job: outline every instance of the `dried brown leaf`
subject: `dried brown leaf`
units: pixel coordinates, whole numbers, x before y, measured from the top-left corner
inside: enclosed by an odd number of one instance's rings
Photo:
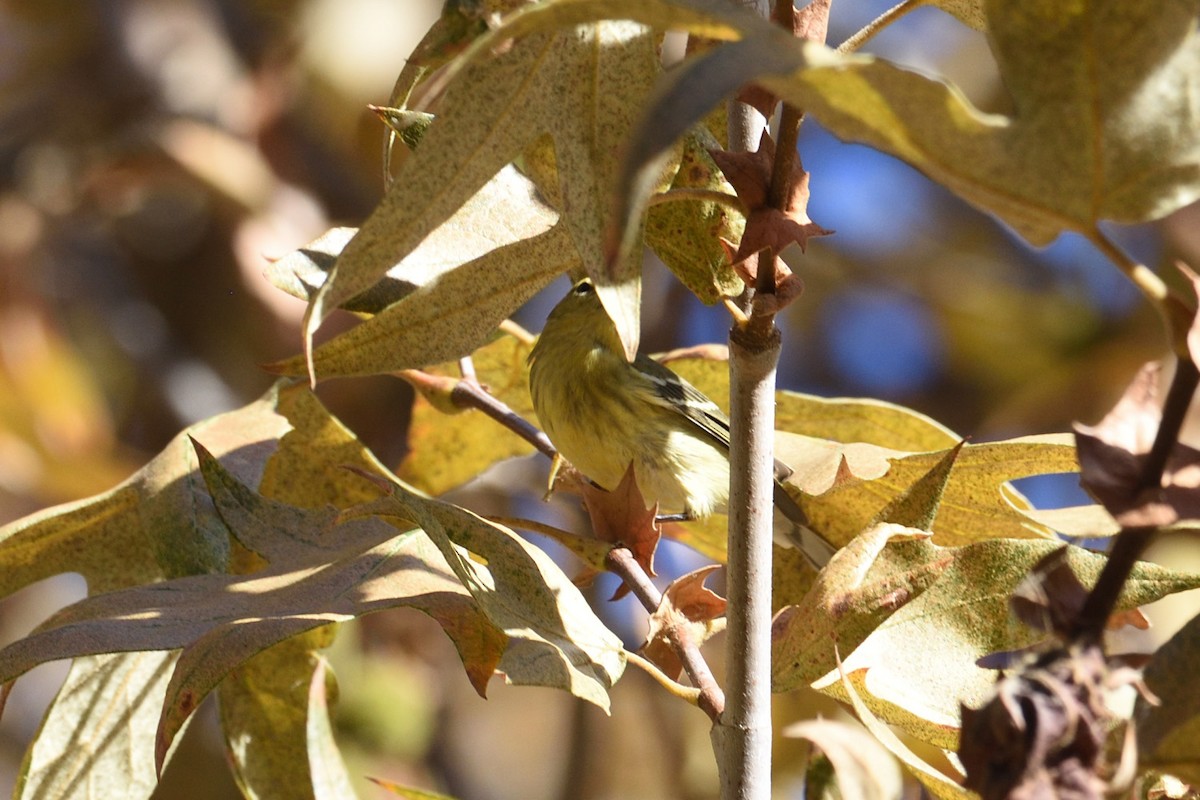
[[[632,462],[619,484],[611,493],[588,481],[579,482],[594,533],[598,539],[628,548],[638,563],[650,576],[654,576],[653,559],[662,531],[656,520],[657,506],[647,509],[637,484]],[[628,592],[628,588],[622,584],[615,593],[613,599],[619,599]]]
[[[775,143],[764,130],[757,151],[733,153],[715,149],[711,154],[748,210],[745,232],[735,255],[735,261],[741,262],[764,249],[780,254],[793,241],[805,250],[809,238],[833,233],[810,220],[807,211],[809,196],[809,176],[797,160],[789,183],[790,189],[784,209],[772,208],[767,201],[775,155]]]
[[[1074,425],[1081,470],[1081,484],[1125,527],[1166,526],[1183,519],[1200,519],[1200,493],[1195,491],[1200,482],[1200,451],[1177,442],[1164,468],[1161,486],[1144,486],[1145,460],[1154,442],[1162,416],[1159,387],[1162,363],[1153,362],[1145,365],[1107,416],[1096,426]]]
[[[722,621],[727,607],[726,600],[704,586],[705,580],[721,566],[709,565],[682,576],[671,583],[665,591],[659,606],[650,616],[648,638],[641,653],[672,678],[677,678],[683,667],[676,650],[676,642],[686,641],[698,646],[723,627]]]

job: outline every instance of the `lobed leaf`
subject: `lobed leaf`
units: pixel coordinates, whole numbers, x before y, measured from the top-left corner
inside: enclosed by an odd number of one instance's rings
[[[816,117],[835,134],[901,158],[973,204],[1000,217],[1034,244],[1047,244],[1064,230],[1091,231],[1100,220],[1136,222],[1160,218],[1200,197],[1200,133],[1190,122],[1200,105],[1200,86],[1191,78],[1200,66],[1196,0],[1143,4],[1096,0],[1067,4],[1030,0],[984,2],[987,29],[1003,82],[1012,95],[1013,113],[1007,116],[981,113],[953,86],[866,56],[844,56],[814,43],[798,44],[783,32],[747,19],[734,21],[733,41],[688,61],[665,79],[631,143],[621,185],[624,202],[615,224],[628,231],[640,215],[668,147],[737,87],[755,82]],[[954,1],[945,7],[977,25],[977,9]],[[681,0],[672,4],[695,12],[702,4]]]
[[[309,307],[305,329],[307,342],[330,310],[372,285],[443,223],[503,167],[518,157],[544,134],[552,139],[563,207],[562,222],[587,271],[598,278],[605,304],[624,338],[635,351],[638,334],[637,305],[639,292],[637,261],[615,266],[615,272],[603,261],[603,219],[614,187],[618,143],[623,140],[659,69],[653,38],[643,27],[628,22],[604,22],[517,39],[503,54],[465,60],[446,90],[438,115],[424,137],[421,147],[406,160],[387,195],[352,240]],[[489,276],[488,287],[499,290],[506,282],[501,276]]]
[[[505,527],[488,521],[463,508],[418,496],[397,485],[392,495],[357,509],[355,514],[394,515],[415,519],[435,543],[454,572],[494,625],[508,635],[509,642],[499,667],[513,684],[561,688],[608,711],[608,689],[621,675],[625,663],[622,643],[596,616],[579,591],[546,554]]]
[[[502,321],[558,275],[578,268],[579,260],[565,225],[556,224],[558,216],[536,197],[531,182],[507,166],[370,289],[345,301],[348,309],[372,312],[372,317],[317,347],[310,356],[317,378],[391,373],[465,356],[488,341]],[[273,266],[275,283],[294,293],[298,284],[308,296],[337,269],[339,244],[345,245],[343,229],[337,229]],[[280,374],[304,375],[309,365],[302,355],[269,366]]]
[[[778,654],[775,677],[778,689],[813,680],[813,687],[843,699],[832,647],[834,640],[844,654],[844,670],[855,678],[865,703],[885,721],[922,740],[949,750],[957,747],[959,704],[978,705],[993,687],[995,674],[975,665],[983,655],[1027,646],[1037,640],[1033,632],[1014,623],[1009,610],[1009,598],[1034,565],[1049,552],[1063,545],[1051,541],[1002,539],[945,549],[926,541],[880,541],[881,531],[863,535],[875,546],[864,551],[863,543],[851,543],[858,555],[825,572],[813,592],[793,613],[777,640]],[[1125,610],[1200,585],[1200,575],[1180,573],[1144,562],[1137,565],[1121,596],[1119,607]],[[1075,547],[1068,547],[1068,564],[1085,585],[1093,586],[1106,558]]]

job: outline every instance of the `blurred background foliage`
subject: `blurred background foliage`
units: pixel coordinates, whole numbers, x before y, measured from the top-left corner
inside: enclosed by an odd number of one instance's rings
[[[439,12],[438,0],[8,0],[0,5],[0,522],[109,488],[137,468],[185,425],[256,398],[272,381],[257,365],[298,351],[301,305],[260,278],[264,265],[338,224],[357,225],[381,194],[381,125],[364,105],[385,102],[406,55]],[[1040,252],[891,158],[834,139],[809,120],[802,131],[801,153],[812,176],[811,217],[837,233],[789,256],[808,289],[786,316],[781,385],[825,395],[869,395],[913,406],[976,441],[1066,429],[1073,420],[1098,421],[1141,362],[1163,355],[1160,325],[1131,288],[1088,244],[1067,236]],[[471,693],[450,645],[432,623],[411,612],[378,614],[344,630],[333,653],[341,690],[336,719],[354,773],[446,790],[467,798],[712,797],[713,773],[705,717],[672,701],[632,670],[615,691],[613,720],[563,694],[495,685],[486,706]],[[880,34],[866,49],[921,70],[947,75],[985,110],[1005,110],[1007,101],[983,36],[928,7]],[[403,456],[409,393],[399,380],[369,379],[323,384],[319,394],[388,464]],[[650,267],[645,277],[648,312],[643,346],[653,351],[726,338],[726,312],[702,306],[660,268]],[[157,796],[235,798],[209,708],[187,737]],[[25,676],[0,725],[0,786],[11,786],[25,746],[63,673],[53,664]],[[1109,230],[1125,248],[1166,275],[1177,257],[1200,265],[1200,210],[1192,206],[1157,225]],[[68,576],[35,586],[0,604],[0,635],[7,644],[84,590]],[[829,41],[840,41],[887,7],[887,0],[835,2]],[[1041,505],[1067,505],[1081,498],[1071,479],[1021,486]],[[518,319],[534,331],[566,286],[564,279],[524,309]],[[636,620],[615,618],[614,627],[635,647],[642,630]],[[781,697],[780,719],[791,720],[791,707],[812,703]],[[534,493],[545,466],[524,471]],[[787,771],[798,751],[781,750],[780,771]],[[594,595],[601,603],[613,587],[601,581]]]

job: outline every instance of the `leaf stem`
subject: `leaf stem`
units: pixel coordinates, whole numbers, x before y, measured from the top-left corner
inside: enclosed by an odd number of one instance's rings
[[[842,43],[835,49],[840,53],[848,53],[855,52],[886,27],[902,18],[922,5],[921,0],[903,0],[873,20]]]
[[[1133,259],[1097,227],[1085,232],[1086,238],[1126,275],[1159,312],[1167,329],[1170,345],[1181,362],[1190,359],[1187,347],[1186,338],[1196,311],[1195,305],[1191,300],[1186,301],[1170,291],[1167,285],[1154,271]]]
[[[713,202],[742,213],[748,213],[745,204],[739,197],[718,190],[687,187],[689,188],[675,188],[651,196],[648,205],[652,206],[681,201],[698,201]]]
[[[530,443],[547,457],[552,458],[558,453],[546,435],[498,399],[486,392],[478,382],[463,379],[455,382],[449,393],[451,402],[459,408],[479,410]]]
[[[700,690],[693,687],[687,687],[673,680],[649,660],[634,652],[626,651],[625,655],[628,661],[643,670],[672,695],[688,702],[692,705],[699,706]]]

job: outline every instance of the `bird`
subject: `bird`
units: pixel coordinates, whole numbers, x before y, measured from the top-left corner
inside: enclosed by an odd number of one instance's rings
[[[529,386],[534,409],[545,432],[561,456],[598,487],[615,490],[632,464],[634,477],[647,509],[656,504],[664,519],[701,519],[727,510],[729,498],[729,467],[730,421],[718,405],[669,368],[640,353],[630,363],[614,324],[604,308],[591,278],[579,280],[551,312],[529,356]],[[780,483],[791,470],[776,461],[774,501],[796,530],[785,531],[785,539],[801,547],[816,566],[827,561],[833,549],[808,529],[803,511]]]

